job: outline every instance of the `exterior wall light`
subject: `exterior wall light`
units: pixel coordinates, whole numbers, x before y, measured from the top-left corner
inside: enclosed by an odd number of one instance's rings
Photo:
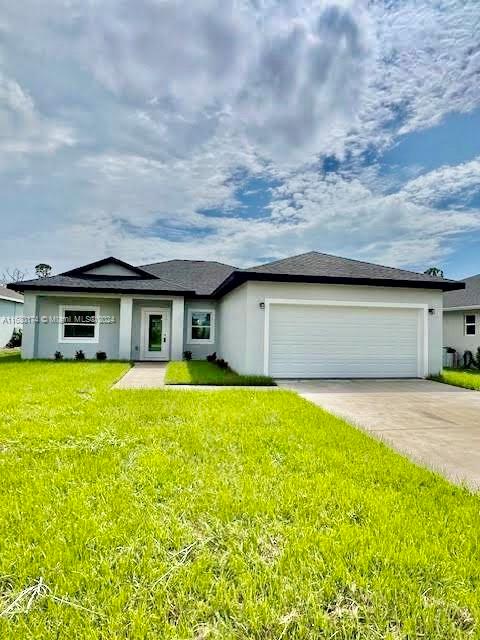
[[[265,308],[265,304],[264,302],[260,302],[259,305],[260,309],[264,310]]]

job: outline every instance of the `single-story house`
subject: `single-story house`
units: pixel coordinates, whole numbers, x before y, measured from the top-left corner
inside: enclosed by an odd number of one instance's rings
[[[240,373],[266,374],[278,377],[333,378],[366,377],[421,377],[438,372],[442,366],[442,320],[443,292],[463,288],[463,283],[418,273],[332,256],[315,251],[244,269],[214,261],[172,260],[135,267],[112,256],[54,276],[8,285],[25,295],[25,317],[36,319],[24,325],[23,358],[52,358],[57,350],[70,359],[79,348],[91,359],[99,351],[106,352],[108,359],[154,360],[180,360],[184,351],[191,351],[194,359],[202,359],[214,351]]]
[[[3,348],[9,342],[14,330],[22,328],[23,302],[23,295],[0,285],[0,348]]]
[[[465,289],[448,291],[444,295],[444,346],[454,348],[461,358],[468,349],[475,357],[480,344],[480,274],[465,279]]]

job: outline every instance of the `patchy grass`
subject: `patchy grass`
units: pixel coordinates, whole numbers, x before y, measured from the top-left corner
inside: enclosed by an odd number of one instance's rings
[[[224,390],[217,393],[162,390],[109,391],[112,384],[129,366],[121,363],[16,362],[0,360],[0,638],[4,639],[39,638],[183,640],[216,639],[224,640],[389,639],[425,638],[442,640],[480,637],[479,563],[480,498],[415,465],[339,419],[285,391]]]
[[[474,390],[480,390],[480,371],[475,371],[449,368],[445,368],[439,376],[432,376],[432,379],[437,381],[452,385]]]
[[[229,369],[227,370],[222,369],[215,364],[207,361],[195,361],[186,361],[170,362],[167,367],[165,379],[166,384],[175,385],[204,385],[227,386],[275,386],[273,379],[267,376],[251,375],[241,375]]]

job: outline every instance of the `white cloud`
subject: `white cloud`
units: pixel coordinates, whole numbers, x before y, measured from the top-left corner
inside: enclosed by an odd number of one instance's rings
[[[445,200],[455,198],[457,206],[466,201],[473,195],[480,192],[480,156],[473,160],[456,166],[444,166],[410,181],[404,186],[403,191],[412,201],[430,204],[439,203]]]
[[[419,166],[386,178],[376,165],[360,168],[360,152],[385,148],[399,135],[438,123],[449,111],[465,112],[480,104],[480,56],[477,0],[366,2],[359,0],[182,0],[117,0],[49,0],[41,4],[28,0],[2,6],[0,63],[9,75],[0,78],[0,149],[10,157],[0,165],[4,229],[0,243],[1,260],[11,264],[21,254],[9,238],[23,237],[21,260],[28,264],[47,258],[61,268],[112,252],[137,262],[172,257],[214,257],[246,265],[265,256],[278,256],[314,248],[402,265],[422,264],[443,256],[458,234],[479,229],[479,211],[465,208],[466,201],[478,186],[479,160],[421,175]],[[271,208],[257,219],[242,219],[237,195],[238,175],[278,179]],[[316,166],[318,156],[347,157],[357,154],[356,168],[323,175]],[[453,198],[456,206],[442,209],[442,201]],[[204,209],[218,209],[218,215],[204,215]]]
[[[71,129],[56,123],[42,116],[38,111],[31,97],[17,82],[2,75],[0,70],[0,154],[18,155],[36,153],[53,153],[63,147],[73,145],[75,141]]]

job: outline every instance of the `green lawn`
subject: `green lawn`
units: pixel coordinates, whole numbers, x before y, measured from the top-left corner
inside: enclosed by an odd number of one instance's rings
[[[439,376],[434,376],[432,379],[448,384],[475,390],[480,390],[480,371],[464,370],[445,368]]]
[[[180,390],[109,390],[129,365],[120,363],[21,362],[6,358],[0,360],[0,635],[1,639],[180,640],[417,639],[479,638],[480,630],[480,497],[414,465],[354,428],[287,391],[224,390],[216,393]]]
[[[0,358],[19,359],[20,355],[20,349],[0,349]]]
[[[222,369],[215,364],[205,361],[195,361],[187,361],[169,362],[167,369],[165,379],[166,384],[175,385],[182,385],[186,384],[197,385],[236,386],[271,386],[275,384],[271,377],[256,375],[240,375],[231,370],[226,370]]]

